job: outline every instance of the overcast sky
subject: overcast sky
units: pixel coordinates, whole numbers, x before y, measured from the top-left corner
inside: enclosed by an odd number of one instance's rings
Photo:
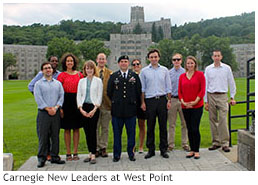
[[[49,25],[57,24],[62,20],[72,19],[73,20],[84,20],[88,22],[94,20],[102,22],[109,21],[127,23],[130,21],[130,6],[144,6],[145,21],[151,21],[160,20],[161,17],[170,18],[172,25],[180,25],[189,22],[197,22],[201,20],[230,16],[239,15],[245,12],[249,13],[255,10],[256,4],[256,0],[237,0],[233,1],[223,0],[191,0],[193,1],[187,0],[152,0],[144,1],[146,0],[130,1],[121,1],[127,3],[116,3],[116,1],[101,1],[95,0],[94,3],[88,3],[93,1],[79,1],[75,0],[76,3],[70,3],[71,1],[67,0],[63,0],[58,3],[60,1],[52,0],[36,0],[32,1],[14,0],[3,0],[2,9],[3,7],[3,24],[10,25],[30,25],[34,23],[51,24]],[[107,2],[109,3],[102,3]],[[150,2],[152,3],[145,3]]]

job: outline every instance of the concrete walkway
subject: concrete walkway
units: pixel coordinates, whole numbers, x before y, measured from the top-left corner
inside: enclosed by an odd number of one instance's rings
[[[224,153],[221,149],[214,151],[210,151],[206,148],[200,149],[201,158],[197,160],[192,158],[190,159],[185,158],[187,152],[180,150],[175,150],[169,153],[170,158],[166,159],[161,157],[158,151],[155,156],[149,159],[144,159],[145,154],[141,154],[135,153],[136,161],[134,162],[129,161],[127,153],[123,153],[120,161],[116,163],[112,161],[112,154],[109,154],[109,158],[103,158],[101,157],[97,158],[97,164],[93,165],[86,163],[82,161],[89,155],[85,154],[79,155],[80,159],[79,161],[70,161],[63,165],[51,164],[50,162],[46,162],[46,165],[42,168],[37,168],[37,160],[36,155],[32,157],[23,164],[18,170],[21,171],[246,171],[248,170],[236,162],[236,154],[237,150],[236,147],[232,147],[230,153]],[[65,159],[64,154],[60,158]]]

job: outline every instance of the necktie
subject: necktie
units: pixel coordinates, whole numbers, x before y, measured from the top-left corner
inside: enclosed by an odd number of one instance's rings
[[[99,76],[103,82],[103,70],[101,68],[100,73],[100,75]]]
[[[123,73],[123,76],[125,80],[126,78],[126,73]]]

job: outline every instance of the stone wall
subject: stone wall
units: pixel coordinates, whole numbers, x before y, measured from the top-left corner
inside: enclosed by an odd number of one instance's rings
[[[255,171],[255,136],[249,133],[251,132],[244,130],[238,130],[238,162],[249,170],[254,171]]]

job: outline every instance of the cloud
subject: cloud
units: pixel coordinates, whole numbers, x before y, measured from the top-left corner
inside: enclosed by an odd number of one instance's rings
[[[57,24],[62,20],[72,19],[75,20],[84,20],[88,22],[94,20],[102,22],[108,21],[128,23],[130,20],[130,10],[131,6],[144,6],[145,18],[146,21],[151,21],[160,20],[161,17],[170,18],[173,26],[175,24],[180,25],[186,22],[196,22],[202,19],[209,19],[219,17],[239,15],[241,13],[254,11],[255,3],[253,0],[237,1],[232,4],[232,2],[219,0],[215,1],[205,1],[199,0],[191,1],[182,0],[173,2],[173,1],[158,3],[135,3],[19,3],[14,4],[6,3],[3,4],[3,24],[12,25],[29,25],[34,23],[51,24]]]

